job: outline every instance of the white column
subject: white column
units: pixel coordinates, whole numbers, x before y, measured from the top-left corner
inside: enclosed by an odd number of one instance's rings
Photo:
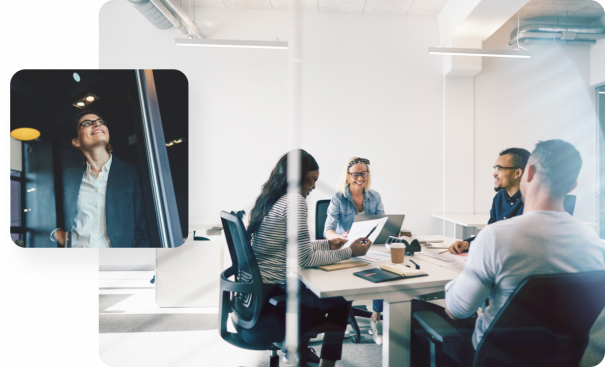
[[[411,340],[411,301],[391,303],[384,301],[382,364],[383,367],[409,367],[411,364],[410,344]]]

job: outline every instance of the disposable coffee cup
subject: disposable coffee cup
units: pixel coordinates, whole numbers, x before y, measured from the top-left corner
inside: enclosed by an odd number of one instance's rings
[[[412,233],[411,229],[401,229],[400,232],[400,238],[401,236],[412,237]]]
[[[405,251],[406,247],[405,244],[401,243],[392,243],[390,253],[391,251],[391,259],[392,263],[396,264],[400,264],[404,262]]]

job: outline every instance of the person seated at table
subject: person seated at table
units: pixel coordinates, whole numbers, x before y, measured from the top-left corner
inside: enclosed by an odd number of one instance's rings
[[[520,186],[520,181],[529,158],[530,152],[522,148],[508,148],[500,153],[493,167],[494,189],[497,193],[494,198],[490,214],[489,224],[523,214],[523,202],[519,188]],[[462,241],[455,241],[448,249],[452,254],[461,253],[469,248],[471,243],[475,237],[471,237]]]
[[[562,204],[567,193],[575,188],[582,163],[581,156],[574,146],[562,140],[549,140],[538,143],[531,155],[522,177],[520,187],[525,203],[523,215],[487,226],[475,239],[463,272],[445,286],[446,314],[453,320],[460,320],[452,323],[467,340],[455,347],[444,346],[444,352],[462,366],[472,366],[476,348],[491,323],[519,284],[530,275],[568,273],[605,270],[605,249],[595,231],[567,213]],[[485,304],[487,299],[490,303],[479,316],[475,314],[479,307]]]
[[[252,246],[264,284],[275,284],[285,292],[286,276],[287,226],[289,217],[287,188],[288,156],[286,153],[278,162],[272,171],[268,180],[262,187],[261,192],[250,214],[250,222],[247,230],[251,237]],[[316,296],[301,283],[300,304],[300,340],[299,348],[301,355],[300,366],[318,363],[323,367],[334,366],[336,361],[341,359],[342,345],[348,317],[348,308],[346,300],[341,297],[321,299]],[[304,150],[300,150],[300,191],[295,199],[298,216],[298,262],[301,267],[307,268],[330,264],[356,256],[361,256],[367,253],[372,242],[361,238],[356,240],[347,248],[342,247],[348,240],[339,237],[331,239],[311,242],[307,223],[308,213],[306,198],[314,188],[319,176],[319,167],[315,159]],[[321,351],[321,362],[312,349],[307,347],[310,338],[306,335],[320,329],[326,331]]]
[[[377,191],[370,189],[371,181],[370,160],[359,157],[353,157],[347,160],[343,170],[337,187],[338,191],[332,198],[327,211],[327,215],[324,232],[324,237],[330,240],[336,238],[347,238],[347,235],[352,226],[356,215],[371,215],[386,214],[382,202],[381,197]],[[383,312],[383,300],[373,300],[373,312],[371,318],[371,326],[369,333],[373,335],[373,339],[378,345],[382,344],[382,337],[379,326],[380,320],[380,313]]]

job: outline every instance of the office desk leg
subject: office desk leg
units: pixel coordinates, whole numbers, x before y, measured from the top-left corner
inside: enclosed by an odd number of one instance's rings
[[[385,302],[384,307],[383,326],[382,367],[409,367],[411,363],[410,343],[411,341],[411,302],[409,301],[394,303]]]

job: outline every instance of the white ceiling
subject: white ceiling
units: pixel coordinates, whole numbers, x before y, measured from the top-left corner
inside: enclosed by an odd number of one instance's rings
[[[301,0],[305,10],[325,12],[394,14],[435,17],[441,12],[448,0]],[[527,20],[538,19],[561,22],[565,23],[568,11],[570,24],[589,23],[604,15],[603,7],[595,1],[591,0],[531,0],[519,12],[520,18]],[[292,0],[174,0],[187,11],[189,6],[216,8],[258,9],[277,10],[283,10],[287,9]],[[127,0],[115,0],[111,2],[128,3]]]

